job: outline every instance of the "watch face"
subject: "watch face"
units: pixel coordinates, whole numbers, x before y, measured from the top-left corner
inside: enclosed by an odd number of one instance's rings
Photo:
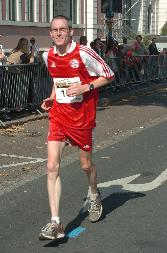
[[[89,88],[91,92],[94,88],[94,85],[92,84],[91,85],[90,83]]]

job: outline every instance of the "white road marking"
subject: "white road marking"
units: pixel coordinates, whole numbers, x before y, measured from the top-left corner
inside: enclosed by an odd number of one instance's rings
[[[152,181],[147,183],[139,184],[131,184],[130,182],[139,177],[142,174],[138,174],[131,176],[119,179],[105,182],[101,183],[98,184],[98,187],[101,188],[105,188],[113,186],[121,186],[123,190],[135,192],[144,192],[153,190],[157,188],[162,185],[166,180],[167,182],[167,170],[166,168],[163,172]]]
[[[98,186],[99,187],[108,187],[116,185],[122,185],[122,186],[127,184],[129,183],[140,176],[140,174],[136,174],[136,175],[131,176],[115,180],[109,181],[103,183],[99,183]]]
[[[38,158],[28,157],[22,156],[12,155],[4,154],[0,154],[1,157],[8,157],[22,159],[31,160],[27,162],[27,161],[19,163],[15,163],[3,165],[0,165],[0,169],[11,167],[15,167],[24,165],[38,163],[42,163],[46,161],[48,159]]]

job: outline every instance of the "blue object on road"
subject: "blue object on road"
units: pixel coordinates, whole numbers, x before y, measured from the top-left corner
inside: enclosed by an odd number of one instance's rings
[[[73,230],[67,234],[67,237],[72,238],[74,238],[78,236],[87,229],[83,227],[77,227],[77,228]]]

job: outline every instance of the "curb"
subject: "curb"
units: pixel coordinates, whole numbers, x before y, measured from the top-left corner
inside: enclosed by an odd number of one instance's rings
[[[28,116],[26,116],[20,119],[12,120],[3,122],[4,124],[5,125],[0,125],[0,129],[5,128],[11,127],[13,125],[23,125],[24,123],[31,122],[38,120],[43,119],[48,117],[48,114],[46,113],[41,113],[43,114]]]

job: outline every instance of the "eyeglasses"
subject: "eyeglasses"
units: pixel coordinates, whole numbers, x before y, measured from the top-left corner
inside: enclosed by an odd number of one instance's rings
[[[69,29],[70,31],[70,28],[69,28],[54,28],[50,31],[54,34],[59,33],[67,33]]]

